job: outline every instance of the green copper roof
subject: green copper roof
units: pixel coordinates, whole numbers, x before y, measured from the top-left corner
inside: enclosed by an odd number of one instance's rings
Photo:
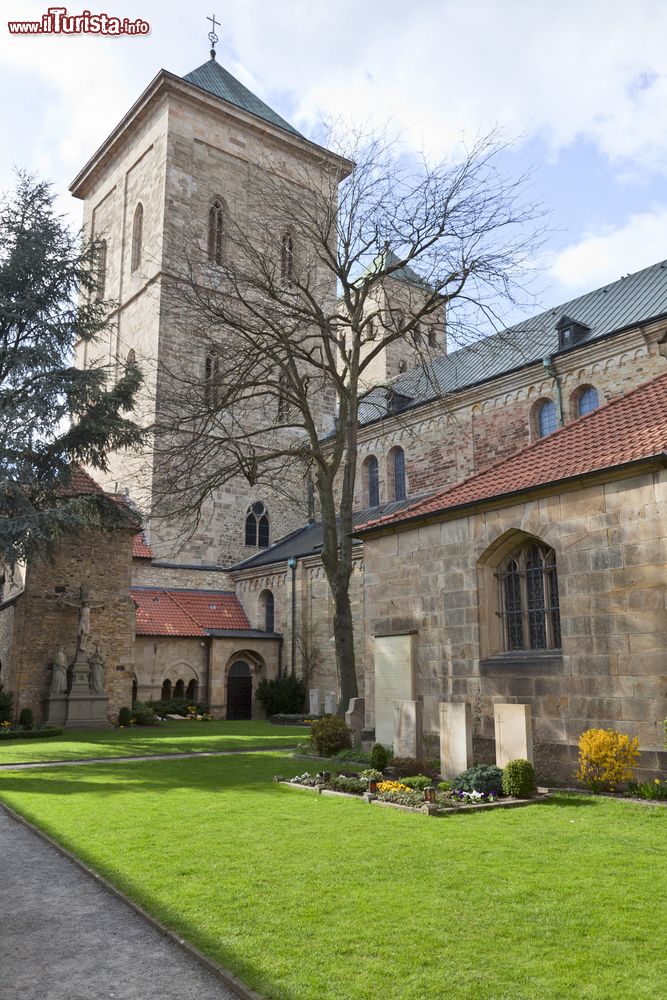
[[[300,133],[267,105],[251,92],[239,81],[213,59],[205,63],[184,76],[183,80],[239,108],[297,136],[302,137]]]
[[[390,249],[385,249],[375,257],[372,263],[367,267],[362,276],[363,277],[394,266],[401,261]],[[432,287],[410,267],[407,264],[391,272],[388,277],[392,279],[419,286],[427,290]]]

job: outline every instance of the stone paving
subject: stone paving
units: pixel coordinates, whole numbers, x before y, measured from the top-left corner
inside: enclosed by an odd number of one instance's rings
[[[173,1000],[239,1000],[219,979],[66,857],[0,808],[0,884],[3,890],[0,941],[0,1000]]]

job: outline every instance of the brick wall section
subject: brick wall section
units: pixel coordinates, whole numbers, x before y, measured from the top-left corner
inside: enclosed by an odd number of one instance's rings
[[[667,713],[667,614],[665,607],[667,572],[667,474],[662,471],[547,496],[496,510],[365,540],[365,570],[366,694],[369,725],[373,725],[373,634],[413,628],[418,631],[418,694],[434,694],[443,700],[466,701],[479,705],[478,736],[493,740],[493,701],[531,703],[538,736],[567,759],[582,730],[595,726],[618,728],[640,739],[643,769],[650,771],[666,767],[661,724]],[[523,532],[541,539],[555,550],[561,599],[562,652],[540,664],[509,663],[497,653],[492,549],[502,540],[521,539]]]
[[[129,595],[132,545],[132,532],[118,531],[112,536],[89,532],[59,547],[54,562],[31,566],[26,573],[25,591],[14,606],[11,651],[7,668],[7,687],[14,691],[17,715],[23,707],[31,707],[38,722],[44,719],[45,700],[50,683],[50,664],[61,642],[69,662],[73,660],[76,650],[78,610],[60,605],[61,600],[78,601],[80,584],[87,584],[91,602],[104,601],[104,607],[91,609],[91,640],[98,643],[106,662],[105,689],[109,699],[109,719],[115,722],[120,707],[131,704],[135,619],[134,606]]]

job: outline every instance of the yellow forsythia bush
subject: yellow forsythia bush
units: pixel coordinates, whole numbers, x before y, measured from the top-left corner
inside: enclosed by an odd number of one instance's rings
[[[638,739],[612,729],[590,729],[582,733],[579,742],[579,768],[574,777],[595,791],[615,791],[619,784],[632,779],[632,769],[639,759],[639,743]]]

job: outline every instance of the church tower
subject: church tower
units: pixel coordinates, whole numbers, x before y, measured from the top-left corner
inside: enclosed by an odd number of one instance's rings
[[[93,346],[77,345],[77,364],[122,366],[135,358],[147,378],[138,418],[148,429],[160,424],[162,401],[161,370],[190,350],[187,308],[178,293],[177,276],[187,242],[193,235],[205,246],[218,213],[229,212],[242,224],[256,209],[248,190],[249,176],[261,169],[289,182],[308,173],[313,177],[345,176],[345,161],[309,141],[219,64],[213,49],[210,60],[182,77],[162,69],[75,178],[69,190],[84,202],[84,227],[91,236],[105,241],[100,267],[99,297],[115,301],[108,342]],[[145,514],[152,549],[159,560],[188,564],[233,565],[304,523],[308,512],[305,485],[302,506],[239,477],[224,484],[207,504],[191,538],[188,524],[153,517],[159,462],[153,450],[138,460],[129,454],[114,454],[109,475],[100,481],[106,489],[128,494]],[[335,400],[323,398],[318,403],[322,432],[331,425]],[[190,358],[200,368],[203,385],[209,376],[207,356]],[[322,293],[335,298],[334,278]],[[252,517],[256,518],[256,534],[247,530]]]

